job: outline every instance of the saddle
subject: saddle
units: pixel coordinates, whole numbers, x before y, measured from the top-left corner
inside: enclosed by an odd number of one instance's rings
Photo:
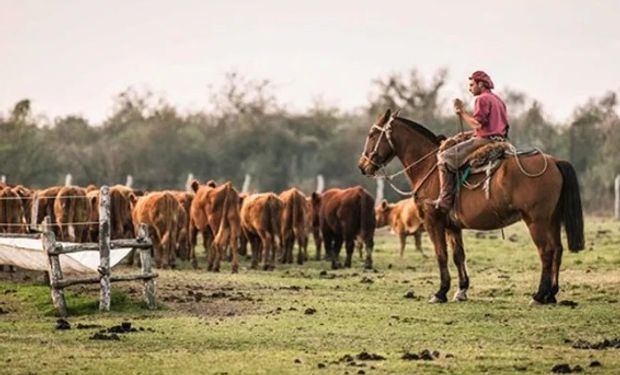
[[[466,158],[466,163],[460,170],[457,188],[461,185],[468,189],[472,190],[482,186],[485,192],[486,199],[490,199],[490,190],[489,186],[491,178],[501,165],[503,160],[511,156],[524,156],[537,154],[538,150],[517,151],[516,147],[505,141],[494,141],[475,150]],[[469,176],[484,173],[486,176],[474,184],[467,181]]]

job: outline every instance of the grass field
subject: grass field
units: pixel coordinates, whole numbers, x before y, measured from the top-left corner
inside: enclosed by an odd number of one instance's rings
[[[580,365],[587,374],[620,374],[620,349],[573,349],[582,339],[592,343],[620,338],[620,223],[609,219],[587,218],[587,249],[579,254],[565,252],[558,300],[576,302],[540,307],[528,307],[530,296],[537,287],[540,272],[538,258],[523,223],[506,228],[504,240],[499,232],[477,233],[467,231],[465,240],[471,283],[468,302],[431,305],[426,300],[438,287],[438,270],[429,241],[424,239],[426,258],[408,248],[402,261],[397,255],[397,239],[383,230],[376,238],[375,272],[364,272],[356,255],[353,269],[330,271],[328,262],[309,262],[302,266],[280,266],[273,272],[243,270],[233,276],[227,263],[220,275],[192,269],[186,264],[173,271],[160,271],[157,281],[159,309],[151,312],[143,308],[140,283],[113,284],[112,313],[97,313],[97,288],[73,286],[68,294],[71,330],[58,330],[47,287],[32,273],[0,273],[0,374],[94,373],[161,373],[268,374],[293,373],[340,374],[433,373],[550,373],[555,365],[565,363],[571,368]],[[119,340],[91,340],[98,331],[129,321],[138,331],[118,334]],[[427,360],[402,360],[404,353],[419,353],[425,350],[438,352]],[[452,285],[450,296],[456,288],[456,271],[451,263]],[[100,326],[95,328],[77,329],[78,324]],[[599,367],[589,367],[594,360],[603,364]],[[375,353],[385,359],[371,360]],[[130,272],[122,267],[115,272]],[[413,299],[404,297],[413,291]]]

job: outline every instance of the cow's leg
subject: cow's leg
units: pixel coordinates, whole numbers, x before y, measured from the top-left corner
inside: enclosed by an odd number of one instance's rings
[[[210,229],[206,229],[202,231],[203,243],[204,250],[206,254],[207,260],[207,270],[212,271],[214,266],[215,250],[210,237]]]
[[[364,242],[362,238],[357,238],[355,241],[356,246],[359,254],[359,259],[362,260],[364,259],[363,251],[364,247]]]
[[[415,231],[413,235],[414,237],[415,244],[416,250],[420,252],[422,256],[426,258],[427,257],[426,253],[424,253],[422,246],[422,230],[420,227],[419,229]]]
[[[460,229],[450,229],[446,231],[446,236],[453,253],[453,260],[457,268],[459,281],[459,289],[455,294],[453,300],[456,301],[467,301],[467,291],[469,287],[469,279],[467,271],[465,250],[463,245],[462,232]]]
[[[406,238],[407,234],[404,232],[398,233],[400,245],[400,256],[401,260],[404,256],[404,253],[406,245]]]
[[[232,273],[238,273],[239,265],[239,254],[237,246],[238,239],[244,235],[240,233],[240,228],[232,226],[229,241],[229,247],[231,252],[232,258],[231,263],[231,269]]]
[[[372,269],[373,267],[373,260],[372,256],[374,248],[374,235],[370,234],[367,234],[367,236],[364,240],[364,242],[366,250],[366,259],[364,264],[364,268],[367,269]]]
[[[315,260],[320,262],[321,258],[321,249],[324,238],[324,237],[321,236],[321,233],[318,228],[313,228],[313,236],[315,244],[316,249],[316,253]],[[327,254],[327,244],[325,250]]]
[[[260,263],[261,249],[260,242],[260,238],[252,234],[248,234],[248,241],[250,242],[251,250],[252,254],[251,269],[258,269],[258,267]]]
[[[298,236],[298,248],[297,263],[301,266],[306,259],[307,255],[307,238],[305,234],[301,232]]]
[[[342,247],[343,241],[342,235],[338,235],[338,234],[334,236],[332,249],[331,250],[332,269],[338,269],[342,267],[339,257],[340,251]]]
[[[351,239],[352,238],[345,239],[345,243],[346,257],[344,265],[345,268],[350,268],[352,263],[352,256],[356,246],[356,242],[355,238]]]
[[[197,227],[196,229],[194,225],[190,225],[189,228],[189,257],[191,261],[191,264],[194,269],[197,269],[198,267],[197,259],[195,250],[197,243],[197,238],[198,232]]]

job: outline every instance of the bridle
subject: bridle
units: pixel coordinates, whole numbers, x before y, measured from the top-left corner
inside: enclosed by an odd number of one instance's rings
[[[413,190],[409,192],[400,190],[392,181],[392,179],[402,174],[438,152],[439,148],[434,149],[403,169],[393,174],[388,175],[385,167],[395,156],[396,152],[392,138],[392,127],[393,121],[397,116],[399,111],[397,111],[393,114],[392,114],[386,124],[382,127],[376,123],[370,128],[380,130],[380,135],[376,142],[373,150],[367,155],[363,151],[362,157],[379,170],[381,170],[383,174],[377,175],[376,173],[369,177],[376,179],[383,179],[398,193],[405,196],[415,196],[417,192],[422,185],[430,176],[437,167],[436,162],[434,165]],[[377,163],[373,159],[377,152],[380,143],[384,134],[392,152],[392,156],[387,159],[381,164]],[[364,148],[366,150],[370,136],[367,136]]]
[[[398,111],[392,114],[386,124],[382,127],[375,123],[373,125],[370,130],[375,129],[379,130],[380,134],[375,144],[374,149],[370,152],[368,156],[363,152],[362,157],[375,167],[379,169],[380,168],[384,168],[393,158],[395,154],[395,148],[392,139],[392,123],[394,119],[398,113]],[[377,164],[373,159],[376,154],[377,154],[378,148],[384,135],[385,135],[387,141],[394,155],[389,158],[382,164]],[[364,150],[365,151],[367,147],[370,136],[367,136],[363,151]]]

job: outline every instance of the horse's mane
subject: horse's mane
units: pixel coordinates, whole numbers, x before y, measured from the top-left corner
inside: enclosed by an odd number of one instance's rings
[[[435,144],[439,145],[440,141],[440,140],[437,135],[436,135],[431,131],[427,128],[422,125],[415,122],[411,120],[401,117],[395,117],[414,130],[418,132],[422,135],[429,139],[429,140]]]

